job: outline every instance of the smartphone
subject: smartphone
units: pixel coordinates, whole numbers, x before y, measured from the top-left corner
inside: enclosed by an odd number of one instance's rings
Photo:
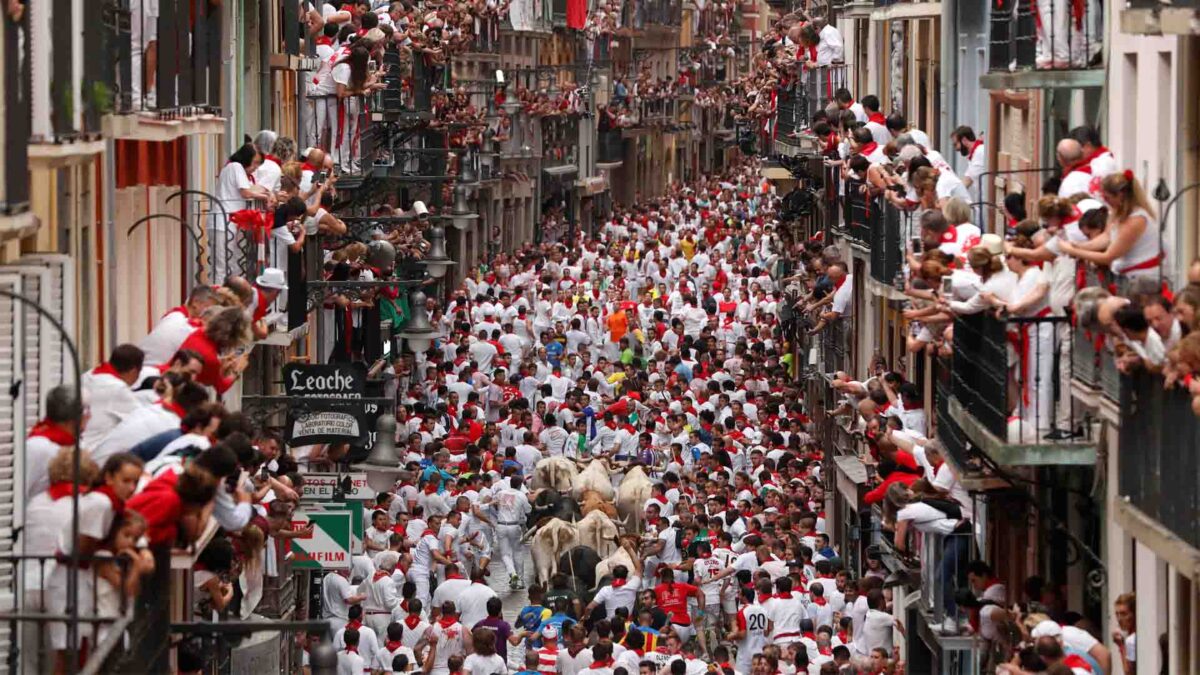
[[[922,240],[918,237],[913,237],[911,240],[911,250],[915,253],[922,253]]]
[[[374,59],[368,60],[367,68],[369,73],[373,73],[377,71],[378,65]]]
[[[943,296],[947,297],[952,294],[952,280],[948,274],[947,276],[943,277],[941,281],[941,292]]]
[[[323,170],[314,173],[313,180],[314,183],[323,183],[327,178],[327,172]]]

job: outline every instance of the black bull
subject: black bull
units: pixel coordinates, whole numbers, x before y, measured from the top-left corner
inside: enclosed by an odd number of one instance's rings
[[[558,518],[568,523],[575,522],[583,518],[578,503],[568,495],[562,495],[550,489],[541,493],[536,497],[527,519],[527,528],[534,528],[549,518]]]

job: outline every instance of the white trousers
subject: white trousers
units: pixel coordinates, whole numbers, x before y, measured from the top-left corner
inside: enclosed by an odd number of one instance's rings
[[[520,540],[523,534],[521,525],[513,525],[497,524],[496,529],[500,558],[508,576],[517,575],[524,581],[524,567],[523,560],[518,554],[521,549]]]

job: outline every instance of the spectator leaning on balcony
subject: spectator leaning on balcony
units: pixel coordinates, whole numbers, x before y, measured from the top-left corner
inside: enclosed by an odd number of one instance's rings
[[[864,125],[870,132],[877,145],[882,148],[894,140],[887,126],[887,120],[880,111],[881,104],[878,97],[872,94],[863,97],[861,103],[867,114],[867,120]]]
[[[1018,407],[1022,421],[1021,434],[1046,430],[1055,421],[1052,417],[1053,406],[1054,330],[1052,323],[1043,321],[1031,324],[1022,323],[1010,326],[1010,340],[1017,344],[1019,400]],[[1016,317],[1035,319],[1049,317],[1053,312],[1049,301],[1050,281],[1041,268],[1015,256],[1006,256],[1007,267],[1018,277],[1015,291],[1008,302],[998,301],[993,304],[1003,312]],[[1029,248],[1033,244],[1025,235],[1018,235],[1014,241],[1018,247]]]
[[[204,327],[193,332],[183,344],[180,349],[191,349],[204,359],[204,368],[196,381],[214,388],[220,396],[229,389],[248,363],[248,354],[234,352],[249,342],[249,317],[242,307],[229,307],[221,310],[207,320]]]
[[[1078,194],[1090,195],[1092,191],[1093,174],[1091,165],[1080,143],[1072,138],[1067,138],[1060,141],[1056,146],[1056,158],[1061,168],[1062,177],[1058,190],[1058,196],[1065,198],[1070,198]]]
[[[921,168],[912,173],[910,183],[917,194],[919,199],[919,204],[927,208],[942,208],[950,198],[958,198],[970,202],[969,194],[962,182],[949,168],[938,169],[931,166]]]
[[[839,110],[848,110],[853,113],[857,122],[865,124],[868,119],[867,114],[862,104],[856,101],[850,91],[845,88],[840,88],[835,92],[834,97],[835,102]]]
[[[910,136],[911,141],[921,147],[926,155],[934,152],[928,135],[924,132],[911,126],[903,115],[898,112],[894,112],[886,118],[886,126],[888,131],[896,140],[898,150],[903,148],[901,141],[902,136],[906,134]],[[936,157],[941,157],[939,152]]]
[[[954,147],[960,154],[968,159],[968,166],[962,177],[962,183],[968,188],[972,187],[980,178],[986,170],[987,156],[986,149],[981,133],[978,137],[972,128],[964,125],[957,128],[951,133],[951,140]],[[967,202],[971,201],[968,195]]]
[[[81,407],[72,386],[60,385],[50,390],[45,399],[46,416],[31,430],[25,444],[25,497],[29,498],[44,492],[50,484],[47,467],[63,448],[75,447],[81,421]]]
[[[269,209],[274,206],[274,194],[266,187],[256,184],[253,175],[261,160],[261,156],[252,144],[246,143],[233,153],[218,175],[215,193],[223,208],[214,212],[212,226],[208,231],[208,246],[212,253],[213,267],[211,278],[222,279],[230,273],[228,256],[235,251],[236,226],[228,219],[228,215],[245,208],[260,208],[260,203]]]
[[[943,301],[944,308],[956,314],[975,314],[1001,303],[1005,303],[1013,299],[1016,292],[1017,276],[1005,268],[1001,258],[1003,243],[999,236],[989,234],[982,237],[981,244],[968,251],[967,260],[970,268],[980,277],[980,291],[966,301]]]
[[[185,304],[168,311],[148,334],[137,345],[144,351],[143,377],[160,374],[158,368],[169,361],[176,353],[183,342],[194,330],[202,325],[202,317],[205,311],[217,302],[216,293],[211,285],[202,284],[193,288]]]
[[[139,378],[144,360],[144,354],[139,348],[131,344],[122,344],[114,348],[108,361],[84,374],[81,383],[84,404],[90,417],[83,429],[79,442],[84,449],[90,448],[119,423],[121,419],[142,405],[130,387]]]
[[[1099,194],[1098,182],[1109,175],[1120,172],[1120,170],[1113,154],[1103,145],[1099,132],[1095,127],[1084,125],[1074,128],[1069,132],[1068,137],[1078,142],[1089,165],[1093,179],[1092,192],[1094,196]]]
[[[253,175],[255,184],[263,187],[273,193],[279,191],[282,166],[283,162],[273,154],[278,136],[273,130],[262,130],[254,137],[252,144],[263,159]]]
[[[1101,181],[1101,197],[1109,208],[1109,224],[1104,234],[1086,243],[1075,244],[1068,242],[1060,243],[1063,252],[1081,260],[1109,267],[1113,273],[1129,278],[1159,279],[1165,255],[1157,222],[1153,210],[1141,185],[1128,169],[1121,173],[1111,174]]]

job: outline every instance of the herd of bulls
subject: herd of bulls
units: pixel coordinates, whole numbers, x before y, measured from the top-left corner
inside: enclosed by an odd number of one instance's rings
[[[542,490],[536,497],[527,525],[529,529],[526,535],[539,583],[546,584],[559,570],[569,572],[582,589],[592,589],[605,580],[613,567],[623,564],[629,568],[633,567],[628,550],[621,546],[622,536],[631,538],[636,551],[640,542],[644,505],[651,497],[652,482],[641,465],[623,467],[611,465],[606,459],[595,459],[585,462],[564,457],[548,457],[536,464],[531,484],[533,490]]]

